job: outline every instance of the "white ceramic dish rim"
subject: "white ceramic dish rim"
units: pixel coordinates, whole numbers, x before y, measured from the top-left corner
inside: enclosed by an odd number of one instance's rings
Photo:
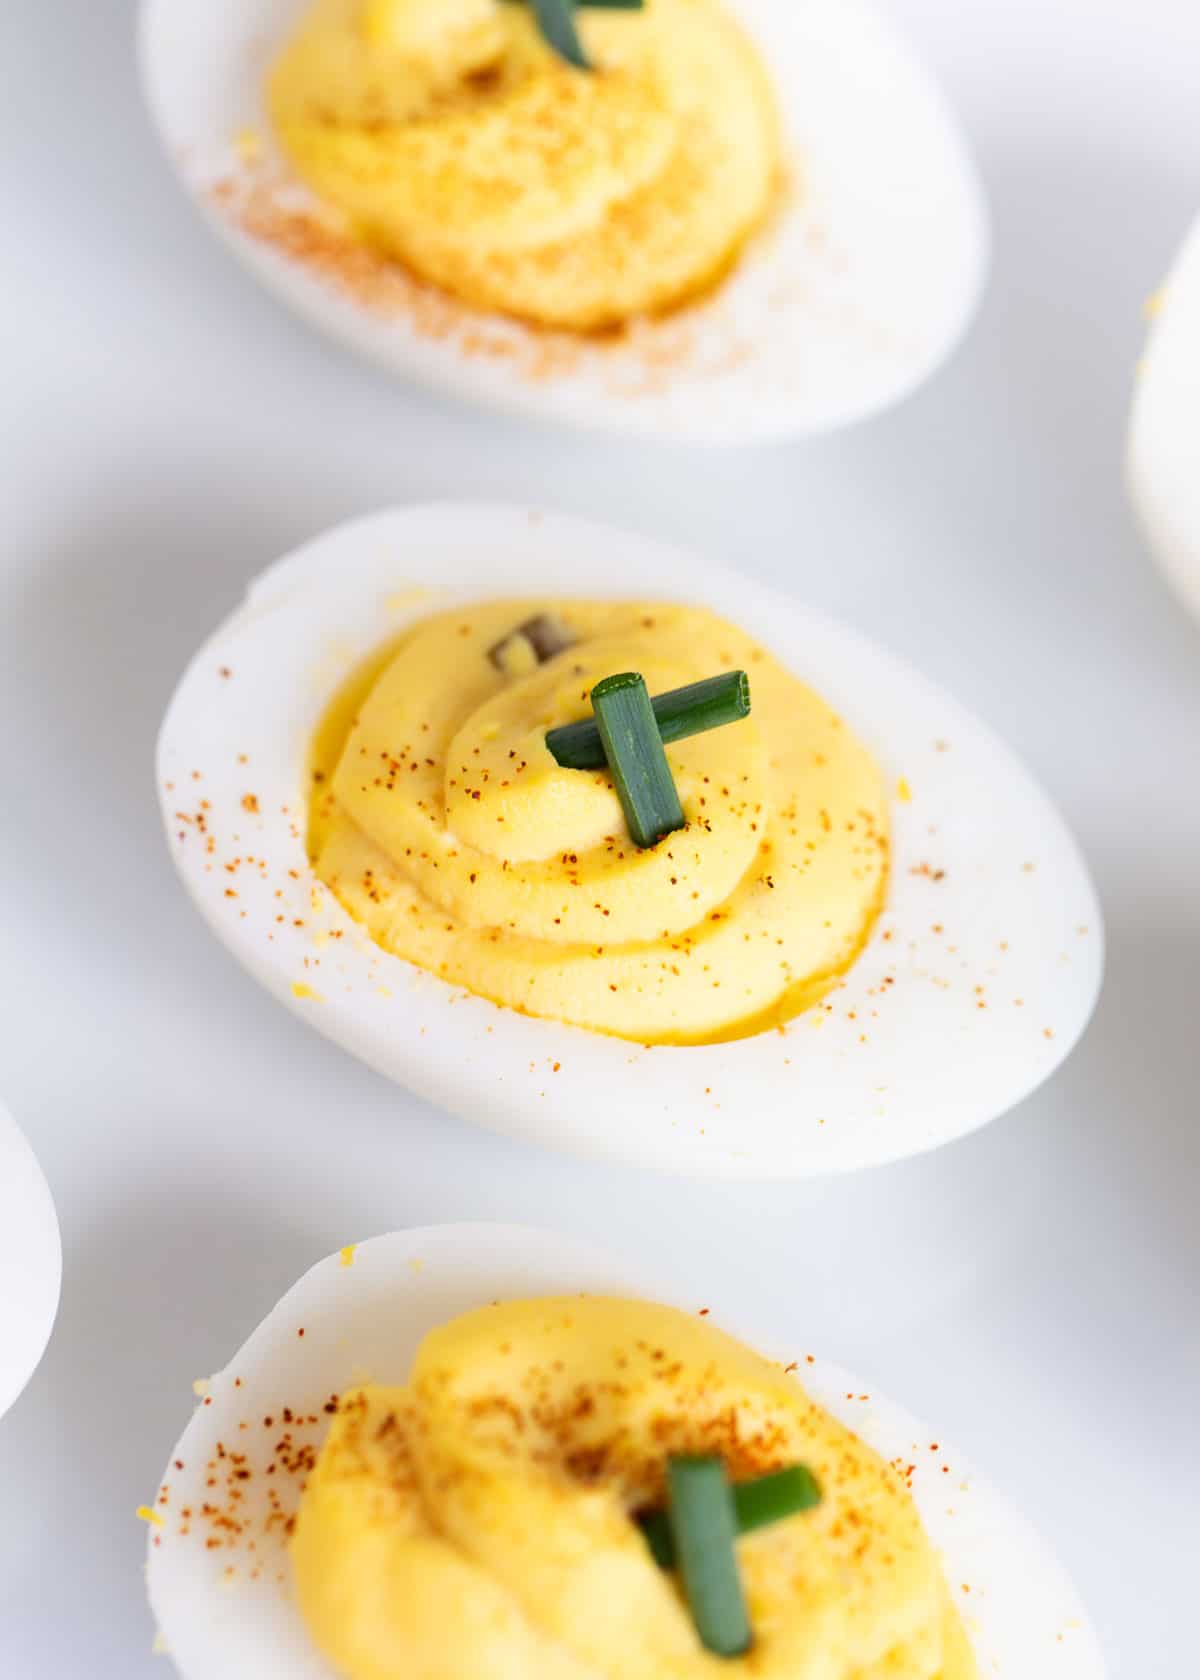
[[[865,0],[728,0],[779,69],[776,82],[794,92],[784,111],[789,151],[803,156],[806,188],[713,299],[671,322],[644,324],[623,348],[558,347],[553,378],[544,336],[498,318],[464,314],[465,331],[423,335],[409,320],[382,317],[239,227],[229,210],[214,203],[213,184],[245,177],[233,139],[240,130],[268,135],[261,95],[262,72],[303,0],[142,0],[138,52],[145,98],[172,166],[208,223],[259,281],[304,319],[357,353],[417,383],[499,410],[635,435],[718,444],[823,432],[864,418],[909,394],[955,349],[975,312],[988,267],[989,237],[982,188],[961,131],[941,91],[909,47]],[[483,334],[489,353],[463,354]]]
[[[1006,747],[943,692],[851,631],[749,578],[644,537],[533,508],[435,503],[385,511],[331,530],[267,570],[189,665],[159,734],[159,787],[171,850],[190,893],[216,934],[273,995],[353,1053],[435,1104],[508,1134],[587,1156],[699,1175],[800,1176],[875,1165],[948,1142],[1004,1112],[1051,1073],[1082,1032],[1096,999],[1103,965],[1100,912],[1086,868],[1060,817]],[[345,671],[405,621],[455,597],[465,599],[563,589],[563,555],[571,556],[568,592],[640,595],[652,577],[657,595],[707,603],[737,619],[810,679],[876,752],[888,776],[911,783],[912,803],[894,802],[892,892],[874,936],[824,1013],[810,1011],[782,1032],[711,1047],[645,1049],[632,1043],[517,1014],[455,989],[375,947],[316,881],[303,850],[304,765],[312,730]],[[289,863],[294,878],[240,878],[234,899],[218,866],[231,845]],[[211,800],[205,823],[222,843],[209,858],[178,812],[198,794],[197,769]],[[1009,976],[1028,1007],[979,1008],[975,985],[1003,986]],[[245,816],[229,768],[243,751],[261,812]],[[930,878],[928,856],[953,866],[940,884]],[[910,983],[921,1010],[892,1008]],[[919,926],[921,934],[902,950],[894,935]],[[858,1045],[865,1027],[873,1050],[869,1068]],[[971,754],[954,752],[955,736],[971,741]],[[887,719],[871,709],[886,694]],[[880,1067],[904,1077],[874,1079]]]
[[[174,1531],[180,1506],[210,1498],[204,1480],[235,1405],[251,1423],[238,1442],[257,1472],[256,1442],[270,1459],[270,1439],[257,1429],[264,1414],[277,1416],[282,1405],[313,1413],[353,1381],[403,1382],[421,1336],[436,1325],[490,1300],[577,1293],[631,1295],[699,1309],[678,1287],[652,1288],[635,1267],[554,1230],[490,1224],[448,1225],[391,1233],[354,1246],[351,1265],[340,1252],[320,1262],[295,1285],[206,1389],[164,1471],[164,1524],[150,1529],[147,1575],[151,1603],[166,1645],[185,1680],[216,1680],[216,1676],[287,1673],[290,1680],[332,1680],[332,1672],[312,1646],[290,1594],[282,1540],[259,1542],[259,1580],[246,1580],[243,1555],[229,1579],[230,1552],[205,1550],[205,1527],[197,1522],[186,1541]],[[1083,1607],[1056,1557],[1008,1501],[971,1469],[957,1449],[860,1380],[836,1366],[795,1349],[777,1352],[781,1365],[795,1363],[804,1388],[886,1458],[912,1466],[910,1486],[930,1538],[937,1547],[979,1657],[981,1680],[1102,1680],[1106,1666]],[[243,1512],[253,1523],[262,1476],[251,1473]],[[172,1569],[173,1548],[188,1546],[182,1569]],[[301,1437],[316,1446],[324,1426]]]

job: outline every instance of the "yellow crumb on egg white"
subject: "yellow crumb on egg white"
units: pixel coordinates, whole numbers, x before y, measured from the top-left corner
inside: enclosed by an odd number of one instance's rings
[[[146,1505],[139,1505],[135,1513],[138,1519],[150,1525],[160,1527],[164,1525],[164,1519],[160,1512]]]
[[[305,982],[294,981],[291,986],[292,996],[299,1000],[306,1000],[318,1002],[323,1002],[324,998],[321,994]]]
[[[262,135],[252,128],[244,127],[238,131],[234,138],[234,149],[243,163],[254,164],[261,160],[264,153],[264,144]]]

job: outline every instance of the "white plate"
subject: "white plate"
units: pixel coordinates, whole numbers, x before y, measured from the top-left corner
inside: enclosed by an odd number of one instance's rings
[[[742,575],[654,541],[561,515],[501,506],[435,504],[385,512],[333,530],[268,570],[189,666],[160,731],[157,775],[169,845],[187,888],[215,932],[270,992],[329,1037],[428,1100],[492,1128],[580,1154],[694,1174],[798,1176],[862,1167],[930,1149],[999,1116],[1049,1075],[1076,1042],[1094,1005],[1102,972],[1101,914],[1084,863],[1057,813],[1010,751],[948,695],[855,633]],[[741,624],[823,694],[873,751],[894,786],[904,777],[913,798],[894,802],[889,900],[864,953],[830,998],[780,1031],[717,1046],[651,1048],[511,1012],[457,990],[376,947],[315,879],[304,848],[306,759],[313,731],[343,675],[405,621],[457,600],[565,590],[569,593],[668,597],[710,606]],[[223,865],[244,852],[261,861],[232,880]]]
[[[184,1680],[222,1680],[226,1675],[287,1673],[291,1680],[334,1680],[333,1671],[313,1648],[292,1597],[284,1527],[297,1502],[299,1477],[272,1465],[286,1405],[295,1449],[288,1457],[300,1467],[325,1434],[325,1403],[356,1380],[402,1383],[423,1335],[454,1316],[494,1300],[579,1292],[646,1296],[693,1310],[703,1303],[650,1287],[644,1274],[552,1231],[501,1225],[442,1225],[388,1235],[356,1246],[350,1266],[337,1254],[319,1263],[288,1293],[220,1374],[212,1378],[149,1500],[161,1518],[151,1526],[147,1575],[151,1604],[168,1651]],[[912,1492],[976,1649],[981,1680],[1102,1680],[1106,1667],[1074,1589],[1050,1551],[1011,1505],[973,1471],[954,1447],[856,1377],[794,1349],[774,1351],[784,1364],[798,1360],[804,1388],[884,1457],[911,1466]]]
[[[51,1195],[30,1146],[5,1106],[0,1102],[0,1417],[13,1404],[33,1373],[47,1345],[58,1307],[62,1268],[60,1236]]]
[[[368,303],[247,228],[255,219],[313,205],[267,143],[264,158],[247,164],[236,139],[246,131],[270,141],[262,91],[266,68],[303,9],[304,0],[143,0],[140,59],[146,96],[169,157],[194,201],[252,272],[297,313],[345,344],[407,379],[483,404],[553,420],[646,435],[727,443],[779,435],[823,432],[880,410],[919,384],[953,348],[973,312],[986,270],[988,241],[982,196],[962,136],[938,89],[908,48],[863,0],[728,0],[762,48],[774,74],[792,154],[806,185],[719,293],[697,309],[658,324],[643,324],[621,345],[596,346],[475,314],[407,283],[396,269],[376,277]]]

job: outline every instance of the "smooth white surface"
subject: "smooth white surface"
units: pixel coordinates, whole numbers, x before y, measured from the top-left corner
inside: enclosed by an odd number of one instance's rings
[[[61,1245],[54,1207],[45,1179],[28,1143],[4,1104],[0,1101],[0,1419],[27,1384],[47,1344],[59,1299],[62,1268]]]
[[[1126,505],[1120,462],[1142,311],[1197,207],[1195,85],[1200,15],[1190,0],[1017,0],[965,9],[960,0],[893,0],[892,10],[941,73],[976,142],[996,218],[996,272],[980,319],[959,357],[916,398],[865,428],[813,445],[714,455],[602,445],[412,397],[287,319],[206,235],[160,159],[137,95],[128,0],[39,0],[7,36],[0,164],[9,238],[0,270],[4,332],[0,713],[5,724],[0,862],[0,1085],[38,1152],[56,1198],[65,1244],[64,1302],[46,1359],[0,1429],[0,1673],[15,1680],[162,1680],[140,1578],[145,1535],[132,1510],[153,1486],[197,1376],[215,1368],[304,1267],[356,1235],[443,1219],[553,1220],[654,1264],[681,1263],[726,1318],[772,1325],[934,1419],[1034,1521],[1072,1571],[1123,1680],[1177,1680],[1195,1667],[1200,1141],[1198,1106],[1200,636],[1148,562]],[[258,569],[318,528],[392,500],[463,493],[555,502],[700,547],[849,619],[920,665],[1005,733],[1060,802],[1092,861],[1108,920],[1108,980],[1092,1030],[1059,1077],[1003,1124],[922,1160],[818,1186],[688,1185],[563,1160],[409,1106],[398,1124],[394,1089],[289,1019],[216,947],[180,891],[161,841],[152,764],[155,730],[180,667]]]
[[[544,1228],[457,1223],[384,1235],[328,1257],[303,1276],[208,1384],[162,1470],[160,1487],[147,1496],[163,1520],[148,1527],[147,1584],[158,1626],[185,1680],[338,1680],[310,1639],[293,1596],[281,1515],[295,1512],[298,1490],[293,1477],[275,1477],[278,1425],[265,1434],[261,1419],[286,1405],[296,1416],[293,1450],[318,1447],[325,1434],[324,1406],[356,1382],[405,1383],[422,1337],[442,1323],[497,1300],[584,1294],[653,1299],[693,1313],[703,1305],[691,1286]],[[909,1485],[969,1632],[984,1680],[1104,1680],[1105,1665],[1085,1611],[1055,1558],[1005,1497],[979,1477],[935,1424],[921,1422],[844,1370],[776,1340],[759,1350],[798,1371],[804,1389],[887,1460],[912,1465]],[[231,1546],[209,1548],[213,1525],[180,1519],[181,1507],[197,1512],[206,1504],[235,1512],[242,1531]],[[233,1501],[220,1448],[232,1442],[244,1457]]]
[[[312,325],[405,380],[506,411],[622,433],[719,443],[823,432],[885,407],[919,384],[956,344],[978,300],[988,259],[986,217],[975,172],[954,117],[919,60],[866,0],[728,0],[771,64],[784,134],[784,163],[801,183],[722,287],[686,316],[642,324],[619,345],[557,340],[548,357],[546,335],[442,303],[392,277],[401,304],[382,314],[245,230],[245,207],[264,199],[289,213],[316,204],[272,147],[262,91],[267,68],[303,13],[307,0],[144,0],[140,38],[145,93],[169,158],[205,219],[267,288]],[[264,153],[249,171],[234,141],[250,132]]]
[[[1137,371],[1131,412],[1127,467],[1130,491],[1152,552],[1184,602],[1200,619],[1200,217],[1192,225],[1152,305],[1153,316],[1145,354]]]
[[[189,893],[212,930],[269,992],[311,1026],[433,1105],[506,1134],[592,1159],[706,1176],[778,1179],[870,1167],[935,1148],[1004,1114],[1045,1080],[1072,1050],[1095,1004],[1104,961],[1100,910],[1078,848],[1051,804],[1007,748],[945,692],[845,626],[731,568],[708,567],[697,553],[593,521],[507,504],[432,503],[378,512],[324,533],[253,580],[246,599],[197,651],[172,698],[158,741],[157,772],[167,845]],[[740,625],[819,692],[876,758],[889,796],[889,872],[885,904],[862,953],[822,1005],[777,1030],[718,1045],[652,1048],[503,1009],[380,950],[325,889],[310,865],[304,837],[310,743],[340,684],[405,623],[484,598],[564,594],[701,603]],[[252,783],[257,811],[243,804]]]

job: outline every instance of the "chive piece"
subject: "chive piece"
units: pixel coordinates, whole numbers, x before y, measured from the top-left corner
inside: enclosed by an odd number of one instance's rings
[[[509,658],[516,650],[516,644],[527,643],[536,664],[544,663],[573,644],[576,639],[557,617],[547,614],[538,614],[525,621],[487,650],[487,658],[498,670],[507,671]]]
[[[591,700],[606,759],[633,840],[641,850],[655,846],[663,836],[684,826],[685,820],[644,680],[639,673],[626,672],[605,677],[591,690]]]
[[[590,70],[592,67],[585,54],[578,36],[573,13],[575,5],[585,5],[595,9],[642,10],[646,0],[531,0],[543,38],[563,59],[581,69]]]
[[[540,662],[545,662],[574,644],[576,638],[557,617],[547,614],[538,614],[520,626],[520,631],[530,642]]]
[[[668,1515],[666,1509],[652,1509],[638,1514],[635,1519],[655,1561],[664,1571],[675,1568],[675,1550]]]
[[[722,1462],[717,1457],[672,1457],[668,1461],[669,1520],[685,1593],[702,1644],[716,1655],[730,1657],[745,1653],[752,1639],[735,1553],[735,1527],[733,1501]]]
[[[748,679],[745,671],[731,671],[655,696],[651,703],[661,740],[666,745],[740,720],[749,714],[751,705]],[[546,745],[561,767],[576,769],[601,769],[606,761],[595,718],[556,727],[546,733]]]
[[[812,1508],[821,1502],[822,1495],[818,1481],[807,1467],[797,1465],[736,1484],[732,1488],[735,1519],[738,1534],[742,1535]],[[656,1562],[665,1570],[675,1567],[675,1553],[666,1510],[655,1509],[639,1514],[636,1519]]]
[[[820,1505],[822,1494],[818,1480],[806,1466],[796,1465],[737,1484],[733,1489],[733,1500],[738,1532],[744,1534]]]
[[[547,42],[560,57],[577,68],[586,70],[592,68],[582,48],[575,23],[573,0],[531,0],[540,31]]]

